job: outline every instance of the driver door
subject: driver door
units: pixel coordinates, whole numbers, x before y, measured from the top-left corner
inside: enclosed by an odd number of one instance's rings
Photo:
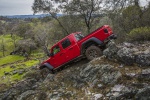
[[[53,65],[51,65],[55,67],[53,68],[56,68],[63,64],[64,62],[65,64],[65,60],[63,54],[62,56],[63,52],[62,54],[62,47],[61,49],[60,44],[57,45],[52,48],[53,58],[52,56],[52,61]]]

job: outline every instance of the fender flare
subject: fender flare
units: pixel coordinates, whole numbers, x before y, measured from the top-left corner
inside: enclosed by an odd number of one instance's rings
[[[55,68],[54,67],[48,63],[44,63],[41,67],[40,65],[40,69],[44,69],[42,68],[46,67],[51,70]]]
[[[81,44],[81,54],[83,54],[83,52],[86,46],[86,43],[93,42],[94,42],[98,45],[102,45],[103,43],[103,42],[95,37],[93,37],[85,41]]]

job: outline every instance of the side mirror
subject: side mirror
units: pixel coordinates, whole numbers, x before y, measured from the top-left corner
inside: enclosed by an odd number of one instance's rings
[[[47,54],[48,57],[53,57],[55,55],[52,53]]]

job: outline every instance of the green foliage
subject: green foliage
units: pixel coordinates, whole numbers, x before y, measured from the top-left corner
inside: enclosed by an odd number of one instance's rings
[[[44,57],[44,52],[43,52],[39,50],[34,50],[30,56],[31,59],[41,58]]]
[[[6,67],[1,67],[0,70],[0,79],[3,75],[4,77],[4,72],[9,72],[13,70],[14,69],[12,69],[8,66]]]
[[[2,58],[0,58],[0,66],[3,65],[16,62],[17,61],[24,60],[24,57],[22,56],[14,55],[10,55]]]
[[[71,15],[67,15],[69,16],[63,16],[58,18],[64,26],[65,28],[69,33],[69,34],[75,32],[81,32],[86,34],[87,33],[85,23],[84,25],[84,20],[80,18],[80,17],[76,15],[77,16],[73,15],[75,16]],[[57,22],[56,20],[53,20],[51,21],[52,25],[50,32],[51,33],[51,37],[53,37],[52,40],[53,41],[55,42],[59,40],[68,35]],[[55,39],[56,41],[54,41]]]
[[[131,31],[128,35],[128,39],[131,41],[150,41],[150,27],[139,27],[141,28],[136,28]]]
[[[130,6],[126,8],[122,13],[122,21],[120,22],[124,28],[127,33],[131,31],[132,29],[137,28],[141,26],[141,17],[142,11],[140,7],[138,6]]]
[[[145,26],[150,26],[150,2],[148,6],[148,7],[143,10],[142,20],[141,23]]]
[[[30,23],[24,22],[20,22],[16,29],[16,31],[20,37],[23,37],[24,39],[29,36],[30,36],[30,29],[32,28],[32,24]]]
[[[133,30],[137,28],[144,27],[150,27],[150,3],[149,6],[148,6],[144,8],[140,7],[141,6],[135,5],[129,6],[125,8],[122,10],[120,11],[122,12],[115,16],[112,16],[113,28],[114,33],[116,33],[118,37],[117,42],[122,42],[126,40],[127,39],[128,40],[130,40],[126,38],[129,38],[128,34]]]
[[[13,74],[11,78],[10,79],[11,83],[12,81],[21,80],[23,75],[22,73],[22,75],[16,74],[14,76]]]
[[[16,42],[21,39],[19,36],[15,35],[14,34],[12,38],[11,35],[7,35],[9,34],[5,35],[1,35],[0,37],[0,57],[3,57],[2,50],[1,51],[2,47],[1,46],[4,45],[6,50],[5,51],[5,55],[9,55],[11,51],[12,52],[15,48],[15,43],[14,42]],[[4,42],[3,44],[2,42],[2,38]],[[14,40],[15,37],[15,41]]]
[[[25,64],[27,67],[26,68],[30,67],[37,64],[38,63],[40,62],[37,60],[30,60],[28,61],[27,61],[21,64]]]
[[[25,50],[28,54],[31,54],[32,51],[36,49],[37,49],[36,44],[32,39],[25,39],[18,41],[17,46],[17,47],[23,49],[21,50]]]

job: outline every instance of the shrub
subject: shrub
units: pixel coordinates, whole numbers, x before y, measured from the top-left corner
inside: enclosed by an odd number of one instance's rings
[[[136,28],[130,31],[129,35],[128,33],[128,38],[126,38],[130,41],[149,41],[150,39],[150,27],[139,27],[141,28]]]
[[[37,49],[36,44],[33,40],[29,39],[25,39],[23,40],[19,40],[17,44],[18,49],[15,51],[19,53],[20,52],[24,53],[23,54],[23,56],[25,52],[29,53],[30,55],[31,51],[32,51]]]

